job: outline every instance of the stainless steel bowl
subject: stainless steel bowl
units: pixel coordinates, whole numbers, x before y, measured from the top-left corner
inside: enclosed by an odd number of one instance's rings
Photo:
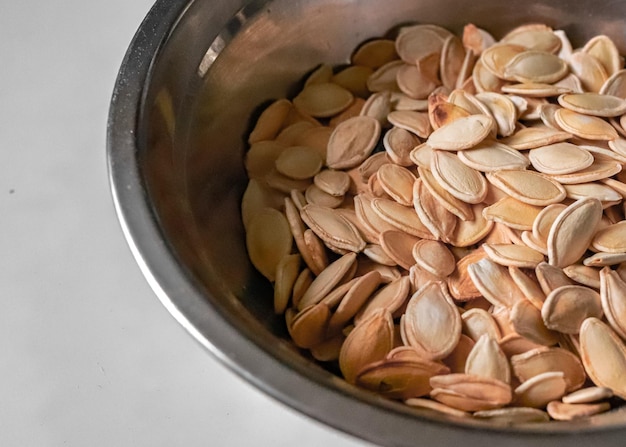
[[[127,241],[152,288],[169,311],[201,344],[248,381],[297,410],[334,427],[379,444],[392,446],[427,445],[434,446],[477,445],[486,441],[501,446],[622,446],[626,441],[626,413],[620,410],[581,421],[510,427],[495,426],[485,422],[460,420],[409,409],[348,385],[331,373],[300,355],[287,342],[283,321],[272,314],[271,286],[258,275],[247,260],[239,204],[246,182],[242,160],[245,149],[245,136],[259,107],[274,98],[289,96],[303,75],[318,63],[343,64],[354,47],[367,38],[380,36],[397,24],[414,21],[439,24],[458,32],[469,21],[500,35],[513,26],[529,22],[543,22],[566,31],[576,45],[597,34],[611,34],[622,50],[626,49],[626,2],[581,0],[506,2],[499,0],[458,1],[450,0],[183,0],[158,0],[140,27],[123,61],[112,99],[108,128],[108,158],[114,199]]]

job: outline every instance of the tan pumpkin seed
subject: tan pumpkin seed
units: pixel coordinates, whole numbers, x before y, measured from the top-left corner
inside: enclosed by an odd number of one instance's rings
[[[380,237],[380,244],[390,258],[394,260],[399,265],[408,270],[415,262],[412,255],[412,246],[420,239],[402,231],[392,230],[381,232]]]
[[[395,163],[401,166],[407,167],[413,165],[409,155],[413,149],[420,144],[419,138],[415,135],[407,130],[396,127],[394,127],[386,132],[383,138],[383,144],[390,159]]]
[[[456,265],[454,256],[443,242],[428,240],[424,239],[415,243],[412,249],[412,253],[416,263],[422,268],[434,275],[440,278],[444,278],[451,274],[454,270]]]
[[[531,230],[534,221],[542,208],[522,202],[512,197],[507,197],[483,209],[483,216],[488,220],[501,223],[511,228],[522,230]]]
[[[466,359],[474,345],[474,341],[464,334],[461,334],[459,341],[453,352],[441,361],[449,368],[451,373],[464,373],[465,369]]]
[[[367,228],[372,234],[376,236],[376,242],[377,244],[380,233],[390,230],[397,230],[397,227],[389,223],[385,220],[381,218],[377,212],[372,209],[372,197],[366,194],[358,194],[354,199],[355,210],[357,218],[363,227]]]
[[[392,108],[391,103],[391,93],[387,89],[382,91],[373,93],[366,101],[361,110],[360,115],[374,118],[381,126],[385,126],[387,123],[387,116],[391,111]]]
[[[344,88],[349,91],[355,96],[365,98],[369,95],[369,91],[367,88],[367,80],[374,70],[372,68],[358,65],[351,65],[335,74],[331,79],[332,82]]]
[[[353,96],[351,92],[344,88],[334,83],[327,82],[325,83],[313,83],[305,87],[293,100],[294,106],[304,113],[313,117],[325,118],[330,117],[339,113],[348,107],[353,102]]]
[[[496,306],[512,307],[517,301],[525,299],[522,293],[510,276],[506,268],[495,263],[486,257],[477,262],[468,266],[468,272],[472,279],[476,287],[487,300]]]
[[[381,165],[378,171],[378,178],[383,189],[388,194],[399,203],[406,206],[412,206],[413,202],[413,185],[416,178],[411,171],[401,166],[391,163]]]
[[[572,73],[579,77],[585,91],[594,92],[599,92],[603,84],[605,83],[609,76],[601,62],[598,59],[584,51],[575,51],[571,56],[568,62]]]
[[[623,373],[626,367],[626,347],[624,343],[610,327],[597,318],[588,318],[583,323],[580,330],[580,353],[585,370],[595,385],[610,388],[616,396],[626,399],[626,377]]]
[[[556,84],[534,83],[520,83],[516,84],[509,84],[501,86],[501,92],[506,93],[520,95],[536,98],[546,98],[572,92],[572,88],[568,86],[563,86]]]
[[[428,144],[435,149],[454,151],[459,150],[468,149],[476,145],[486,138],[495,124],[492,116],[482,115],[472,115],[460,118],[432,132],[427,141]]]
[[[536,279],[532,278],[519,268],[514,266],[509,266],[509,273],[516,284],[520,289],[528,301],[540,311],[546,298],[546,295],[541,288]]]
[[[314,126],[303,130],[295,139],[294,137],[294,144],[300,146],[307,146],[315,149],[320,153],[325,163],[326,159],[326,154],[328,142],[333,131],[333,128],[326,126]]]
[[[357,268],[355,275],[362,276],[368,273],[375,271],[379,273],[381,277],[381,282],[386,284],[402,276],[399,268],[394,266],[388,266],[376,263],[367,259],[360,259]]]
[[[575,200],[591,197],[595,198],[603,202],[603,209],[604,207],[604,203],[620,203],[622,200],[622,196],[612,188],[603,184],[597,183],[579,183],[581,184],[564,185],[568,198]]]
[[[309,349],[313,358],[321,362],[333,362],[338,360],[341,347],[344,343],[345,337],[342,333],[327,339]]]
[[[250,179],[262,179],[274,169],[276,161],[287,146],[283,143],[273,140],[263,140],[251,144],[250,148],[245,155],[244,162],[247,174]]]
[[[536,376],[543,373],[554,371],[563,372],[566,385],[566,392],[570,392],[580,388],[584,383],[586,379],[585,371],[581,362],[578,356],[565,349],[558,347],[539,347],[514,356],[510,359],[513,372],[518,379],[523,383]]]
[[[621,115],[626,112],[626,101],[619,97],[596,93],[581,93],[567,94],[559,96],[558,101],[560,105],[572,111],[588,115],[603,117],[613,117]]]
[[[472,204],[473,220],[458,221],[453,233],[447,237],[446,241],[449,242],[456,247],[468,247],[475,244],[484,239],[487,235],[491,233],[494,226],[494,221],[486,219],[483,214],[485,208],[485,204]]]
[[[391,124],[397,127],[408,131],[422,138],[428,138],[431,133],[430,121],[426,112],[422,112],[409,110],[396,110],[391,112],[387,116],[387,118]]]
[[[577,264],[573,264],[566,267],[562,270],[567,276],[577,283],[599,290],[600,288],[600,279],[599,270],[589,266]]]
[[[315,271],[322,271],[328,266],[329,262],[325,247],[323,243],[310,228],[304,231],[303,236],[304,242],[307,248],[312,261],[315,263]]]
[[[342,298],[330,319],[328,325],[328,333],[332,334],[340,332],[343,327],[353,318],[381,283],[382,277],[378,271],[372,271],[354,279],[350,283],[350,287]]]
[[[529,127],[519,130],[511,136],[500,140],[500,142],[518,150],[532,149],[547,145],[564,141],[572,138],[572,134],[561,130],[554,129],[544,126],[537,126],[535,127]]]
[[[340,171],[325,169],[314,176],[314,184],[321,190],[330,195],[338,197],[343,197],[348,191],[350,184],[350,178],[344,171]]]
[[[575,334],[579,332],[582,322],[589,317],[595,317],[600,318],[603,314],[601,300],[599,293],[585,286],[573,285],[558,287],[548,295],[541,311],[545,325],[550,329],[569,334]]]
[[[517,109],[515,104],[508,96],[494,92],[484,91],[486,92],[480,92],[475,95],[477,99],[483,103],[495,121],[497,134],[504,137],[509,136],[516,130]]]
[[[436,239],[441,239],[447,242],[452,235],[457,224],[457,218],[443,206],[430,192],[423,184],[422,179],[418,179],[414,182],[413,189],[413,204],[414,210],[419,219],[432,235]],[[421,236],[430,239],[434,239],[429,235]]]
[[[336,127],[331,136],[328,145],[328,149],[326,158],[328,167],[334,169],[342,169],[354,167],[360,164],[369,156],[376,145],[381,131],[380,123],[376,119],[365,116],[351,118],[343,122]]]
[[[618,97],[626,100],[626,69],[620,69],[612,74],[605,82],[602,86],[599,92],[601,94],[609,95]]]
[[[442,83],[445,87],[451,89],[455,88],[460,73],[462,72],[465,59],[465,54],[466,52],[462,40],[452,34],[446,38],[443,44],[440,61],[440,68],[439,70]]]
[[[315,278],[298,303],[298,308],[300,311],[307,307],[315,304],[319,302],[344,279],[346,275],[353,267],[356,262],[356,253],[347,253],[332,263]]]
[[[300,213],[302,220],[326,243],[339,248],[355,252],[359,252],[364,248],[366,244],[355,226],[341,214],[330,208],[325,207],[313,204],[307,204]]]
[[[458,199],[471,204],[481,203],[485,198],[487,194],[487,182],[481,173],[469,167],[460,161],[456,155],[447,151],[433,150],[432,167],[432,173],[436,180],[452,195]]]
[[[301,299],[312,283],[314,278],[312,273],[309,268],[304,268],[297,277],[295,282],[293,286],[292,295],[292,303],[295,308],[297,308]]]
[[[489,181],[497,187],[518,200],[531,205],[544,206],[560,202],[566,197],[566,192],[562,185],[546,176],[536,172],[527,170],[500,170],[498,171],[489,172],[485,175]]]
[[[351,288],[359,279],[358,277],[354,278],[354,277],[347,282],[343,282],[338,285],[323,298],[320,302],[325,304],[332,310],[336,308],[340,303]],[[326,332],[330,334],[330,330]]]
[[[371,201],[371,208],[378,217],[388,223],[394,228],[402,231],[408,234],[419,238],[434,239],[434,237],[415,212],[414,208],[402,205],[392,200],[381,198],[376,198]]]
[[[486,69],[495,76],[501,79],[505,79],[505,70],[507,66],[514,57],[526,51],[526,48],[520,45],[505,43],[498,43],[487,48],[482,52],[480,60]]]
[[[260,181],[255,179],[250,179],[242,197],[241,210],[243,224],[246,230],[253,216],[264,209],[267,208],[281,209],[284,199],[284,194],[278,191],[273,190]]]
[[[591,246],[596,250],[611,253],[622,253],[626,252],[626,221],[622,221],[599,230],[593,237],[591,241]]]
[[[613,140],[608,143],[609,148],[600,147],[596,145],[580,145],[581,149],[587,150],[589,152],[593,155],[595,159],[607,161],[616,161],[623,164],[626,163],[626,158],[618,149],[617,151],[611,148],[620,145],[620,143],[616,143],[619,139],[617,140]]]
[[[555,420],[560,421],[568,421],[591,416],[608,411],[611,407],[609,403],[605,402],[593,404],[575,404],[556,401],[548,402],[547,409],[548,414]]]
[[[508,244],[489,244],[485,243],[483,247],[488,257],[493,261],[504,266],[514,266],[524,268],[530,268],[534,269],[540,263],[544,261],[544,258],[542,254],[528,247],[522,245]]]
[[[430,379],[430,383],[433,389],[430,394],[432,398],[445,404],[464,411],[483,411],[503,407],[512,401],[512,394],[511,389],[508,384],[495,379],[464,374],[449,374],[445,375],[434,376]]]
[[[422,359],[418,360],[384,360],[370,364],[360,371],[356,378],[356,385],[392,399],[408,399],[426,395],[431,391],[430,378],[435,375],[448,373],[448,368],[441,364],[427,360]]]
[[[567,174],[579,171],[588,167],[593,163],[594,159],[591,153],[571,143],[565,142],[561,142],[536,148],[530,150],[528,154],[530,161],[535,169],[540,172],[547,174]]]
[[[385,252],[380,245],[376,244],[368,244],[365,248],[362,253],[367,256],[371,260],[380,264],[391,266],[397,265]]]
[[[374,92],[399,91],[399,88],[396,81],[399,70],[406,65],[402,60],[393,60],[376,69],[370,76],[367,81],[367,87],[369,91]]]
[[[280,99],[275,101],[263,111],[257,120],[254,128],[250,134],[247,142],[252,145],[253,144],[261,141],[272,140],[275,138],[283,127],[293,106],[291,102],[285,99]]]
[[[291,337],[297,346],[303,348],[310,348],[324,341],[326,332],[326,325],[330,316],[330,309],[323,303],[320,303],[306,307],[296,314],[291,322],[287,326]]]
[[[283,213],[273,208],[265,208],[254,215],[251,219],[247,228],[246,235],[246,245],[249,257],[252,263],[258,271],[262,273],[269,281],[275,281],[276,269],[282,258],[291,252],[293,239],[288,222]]]
[[[307,203],[329,208],[337,208],[342,205],[343,201],[343,197],[334,196],[329,194],[318,188],[315,184],[311,184],[305,191],[305,199]]]
[[[480,291],[476,287],[468,272],[468,266],[487,256],[482,249],[478,249],[471,252],[459,260],[454,271],[448,278],[448,287],[451,295],[458,301],[467,301],[482,296]]]
[[[406,334],[409,344],[425,355],[428,359],[441,359],[450,354],[458,342],[461,332],[461,317],[448,292],[444,282],[430,282],[413,294],[408,303],[404,317]]]
[[[328,64],[321,64],[309,74],[305,82],[305,86],[316,84],[326,83],[330,82],[333,75],[333,68]]]
[[[480,55],[483,51],[496,43],[494,37],[488,32],[483,29],[477,27],[471,23],[464,26],[462,38],[463,45],[468,51],[476,55]]]
[[[473,413],[473,417],[481,419],[488,420],[493,423],[511,426],[528,423],[538,423],[550,421],[550,416],[544,411],[535,408],[523,407],[506,407],[492,410],[480,411]]]
[[[458,119],[470,116],[470,112],[452,103],[443,101],[431,106],[429,105],[428,115],[430,123],[433,129],[438,129],[455,121]]]
[[[585,387],[571,393],[562,398],[563,403],[570,404],[582,404],[593,403],[613,397],[613,393],[610,388],[602,387]]]
[[[566,205],[562,204],[552,204],[544,208],[537,216],[534,222],[533,221],[532,233],[535,239],[544,245],[546,245],[550,229],[558,216],[562,211],[566,209]]]
[[[398,58],[395,48],[395,41],[388,39],[374,39],[364,43],[358,47],[352,55],[351,60],[352,64],[376,69]]]
[[[384,309],[389,311],[392,315],[404,304],[408,297],[410,289],[410,281],[408,276],[403,276],[385,285],[370,297],[359,310],[355,316],[354,321],[356,325],[372,316],[377,310]]]
[[[581,50],[597,59],[604,69],[608,76],[612,75],[623,67],[623,61],[615,44],[608,36],[602,35],[597,35],[589,40]]]
[[[410,158],[413,163],[419,167],[430,170],[432,153],[432,148],[425,143],[416,146],[411,150],[410,154]]]
[[[367,365],[377,361],[383,360],[387,354],[394,347],[394,327],[392,318],[390,313],[385,311],[378,311],[372,316],[355,327],[348,335],[342,346],[339,357],[339,366],[343,376],[347,382],[354,383],[360,371]]]
[[[582,114],[568,109],[560,109],[555,112],[554,117],[559,126],[565,131],[582,138],[593,140],[614,140],[619,136],[616,130],[606,121],[601,118]]]
[[[575,285],[575,282],[568,278],[561,268],[550,265],[546,262],[542,262],[536,267],[535,272],[536,276],[541,288],[546,295],[550,294],[554,290],[560,287],[570,285]]]
[[[408,96],[401,92],[390,92],[391,103],[393,111],[408,111],[423,112],[427,111],[428,107],[428,99],[420,100],[412,98]]]
[[[281,130],[275,140],[276,141],[283,144],[287,146],[295,146],[297,141],[300,137],[304,131],[314,128],[319,126],[319,124],[315,124],[308,121],[297,121]]]
[[[496,141],[490,140],[486,140],[471,148],[473,149],[459,151],[457,154],[460,160],[468,166],[476,170],[483,172],[488,172],[505,169],[525,169],[529,164],[529,160],[518,151],[510,147]]]
[[[511,58],[504,68],[503,77],[508,80],[513,80],[522,83],[544,83],[548,84],[556,82],[564,77],[568,71],[567,63],[555,55],[547,52],[534,50],[528,50],[520,53]]]
[[[599,200],[592,198],[585,198],[577,201],[570,205],[558,215],[554,221],[549,233],[547,242],[549,263],[554,266],[563,267],[574,263],[580,259],[593,239],[602,215],[602,206]]]
[[[541,311],[529,301],[525,301],[519,300],[513,307],[510,314],[511,323],[517,333],[533,342],[541,345],[550,346],[555,345],[558,341],[556,334],[548,329],[546,327],[542,319]]]
[[[550,402],[561,398],[566,393],[566,383],[564,377],[564,372],[547,372],[539,374],[531,378],[524,382],[514,390],[515,396],[515,402],[520,405],[535,408],[544,408]]]
[[[283,314],[288,306],[293,291],[294,285],[300,273],[301,256],[297,254],[292,255],[286,255],[281,259],[276,268],[276,278],[274,286],[274,310],[276,314]]]
[[[465,374],[495,379],[505,383],[510,383],[511,377],[511,371],[507,358],[500,348],[496,340],[485,333],[478,340],[470,352],[467,358],[465,370]]]
[[[303,193],[312,182],[311,179],[306,179],[298,180],[290,178],[280,173],[275,169],[268,174],[264,178],[266,184],[270,187],[285,194],[290,194],[293,189],[297,190]]]
[[[399,68],[396,74],[396,82],[400,90],[406,95],[414,99],[426,99],[428,96],[440,83],[439,79],[436,75],[438,70],[438,64],[440,56],[439,53],[431,53],[411,64],[405,64]]]
[[[626,339],[626,283],[617,272],[608,268],[603,268],[600,273],[600,293],[603,310],[607,320],[613,330],[624,339]]]
[[[365,103],[365,100],[359,97],[356,97],[349,106],[340,113],[332,117],[328,122],[328,126],[333,128],[342,122],[348,119],[353,117],[360,116],[362,108]]]
[[[487,336],[491,339],[496,340],[500,340],[502,336],[501,332],[497,323],[493,316],[493,314],[481,308],[473,308],[468,310],[467,310],[461,315],[462,323],[462,333],[467,336],[475,342],[476,342],[484,336]]]
[[[419,177],[428,191],[436,198],[443,207],[464,221],[470,220],[474,220],[474,214],[471,205],[455,197],[437,181],[435,177],[429,169],[423,168],[420,166],[418,170]]]
[[[533,23],[517,27],[506,34],[500,41],[506,43],[520,45],[528,49],[544,51],[551,53],[557,53],[561,48],[561,40],[550,27],[540,24]]]
[[[563,185],[570,184],[584,183],[591,182],[608,178],[620,172],[622,169],[621,163],[613,161],[595,160],[589,167],[573,173],[569,174],[555,175],[551,175],[552,178]]]
[[[404,28],[395,41],[396,52],[405,63],[414,65],[415,61],[431,53],[440,53],[443,47],[444,39],[439,31],[433,29],[426,25],[417,25]]]

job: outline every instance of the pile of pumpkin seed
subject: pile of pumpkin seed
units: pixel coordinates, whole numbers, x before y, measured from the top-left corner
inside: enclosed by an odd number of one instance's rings
[[[489,32],[469,23],[460,37],[439,26],[422,24],[400,28],[395,38],[377,38],[364,42],[352,53],[348,67],[319,66],[306,78],[302,90],[292,99],[279,98],[262,111],[251,133],[244,163],[250,180],[241,203],[250,262],[274,285],[274,309],[283,316],[293,343],[320,362],[336,363],[345,381],[410,406],[434,410],[461,417],[487,418],[506,423],[570,420],[605,412],[626,399],[626,171],[626,69],[614,41],[600,34],[575,50],[564,32],[541,24],[522,25],[497,41]]]

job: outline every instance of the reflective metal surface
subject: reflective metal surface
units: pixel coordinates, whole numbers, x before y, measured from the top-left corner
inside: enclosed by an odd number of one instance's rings
[[[382,445],[398,446],[419,445],[445,446],[494,442],[501,446],[582,446],[598,441],[604,446],[621,446],[626,432],[626,413],[619,411],[578,422],[508,428],[477,421],[457,420],[404,407],[356,389],[297,353],[286,340],[283,320],[273,315],[271,288],[252,268],[246,257],[239,205],[246,182],[243,164],[245,136],[261,106],[273,99],[292,94],[305,73],[320,63],[345,63],[352,49],[363,40],[384,34],[397,24],[415,21],[439,24],[458,32],[470,21],[500,36],[514,25],[530,22],[543,22],[566,31],[576,45],[596,34],[610,34],[626,50],[626,2],[563,1],[531,0],[523,3],[488,0],[475,2],[411,0],[317,0],[234,1],[230,0],[159,0],[146,17],[128,51],[120,71],[111,106],[108,131],[108,155],[113,194],[124,232],[138,263],[161,301],[194,338],[246,379],[287,404],[327,424]]]

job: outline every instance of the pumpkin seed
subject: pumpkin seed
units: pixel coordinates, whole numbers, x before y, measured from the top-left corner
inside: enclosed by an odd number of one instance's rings
[[[378,141],[381,130],[381,125],[376,119],[366,116],[361,116],[348,119],[337,126],[331,135],[328,144],[327,154],[326,158],[328,167],[334,169],[340,169],[349,168],[357,166],[365,160],[370,155]]]
[[[580,340],[581,358],[587,373],[593,382],[598,386],[610,388],[615,394],[623,399],[626,398],[626,379],[623,372],[626,367],[626,347],[623,342],[610,327],[597,318],[590,317],[584,321],[580,329]]]
[[[432,174],[440,185],[447,189],[450,194],[458,199],[470,204],[476,204],[482,202],[485,198],[487,194],[487,182],[481,173],[469,167],[460,161],[456,155],[447,151],[433,150],[432,167]]]
[[[461,332],[461,317],[448,292],[444,282],[430,282],[413,294],[409,301],[404,315],[406,336],[410,345],[430,359],[441,359],[450,354],[458,342]]]
[[[434,131],[428,138],[427,143],[434,149],[454,151],[459,150],[468,149],[475,146],[487,137],[494,125],[494,121],[491,116],[479,114],[462,117]]]

